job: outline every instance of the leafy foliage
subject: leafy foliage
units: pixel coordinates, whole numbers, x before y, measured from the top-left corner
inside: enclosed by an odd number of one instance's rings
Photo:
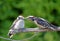
[[[14,20],[15,20],[17,16],[22,15],[26,17],[27,16],[32,15],[37,17],[41,17],[47,20],[53,24],[57,26],[59,26],[60,24],[60,0],[0,0],[0,36],[2,36],[7,37],[7,33],[9,29],[9,28]],[[38,35],[31,40],[31,41],[60,41],[59,37],[59,35],[60,37],[59,32],[41,32],[43,33],[39,33],[39,35]],[[24,38],[25,37],[32,36],[30,34],[32,33],[27,33],[26,35],[22,33],[22,34],[17,35],[13,38],[17,39],[17,36],[19,36],[18,39],[22,37]],[[36,27],[36,26],[33,22],[29,22],[28,20],[28,23],[26,19],[26,27]],[[0,39],[0,41],[7,41],[5,40],[4,40]],[[26,40],[29,41],[30,41],[30,40]],[[27,34],[28,34],[28,35],[27,36]]]

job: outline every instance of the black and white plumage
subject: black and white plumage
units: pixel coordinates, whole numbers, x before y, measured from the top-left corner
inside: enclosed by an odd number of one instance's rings
[[[56,26],[55,26],[50,23],[44,19],[43,18],[39,18],[32,16],[28,16],[27,19],[34,21],[37,26],[41,28],[47,28],[53,30],[54,30],[58,27]]]
[[[15,20],[11,26],[11,27],[8,33],[8,34],[11,39],[13,35],[17,33],[16,32],[21,28],[24,28],[24,17],[22,16],[18,16],[16,20]]]

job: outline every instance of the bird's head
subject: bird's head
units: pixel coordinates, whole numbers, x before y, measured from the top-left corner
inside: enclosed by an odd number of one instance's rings
[[[36,20],[35,19],[35,17],[33,16],[29,16],[25,18],[32,21]]]
[[[18,16],[17,19],[24,19],[24,17],[22,16]]]

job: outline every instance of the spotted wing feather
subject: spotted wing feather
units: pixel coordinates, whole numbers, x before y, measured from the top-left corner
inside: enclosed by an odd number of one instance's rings
[[[36,19],[38,24],[43,26],[44,27],[53,29],[58,27],[56,26],[55,26],[50,23],[44,19],[40,18],[38,18]]]
[[[43,26],[46,27],[50,27],[49,23],[44,20],[37,18],[37,22],[38,24]]]
[[[11,28],[14,29],[15,23],[19,20],[16,19],[13,23],[10,28],[11,30]]]

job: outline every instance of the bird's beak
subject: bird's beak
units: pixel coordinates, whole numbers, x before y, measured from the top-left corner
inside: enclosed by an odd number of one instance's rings
[[[28,17],[25,17],[24,20],[29,19]]]
[[[32,20],[28,17],[24,18],[28,20],[31,22]]]
[[[24,18],[27,19],[29,19],[29,17]]]

